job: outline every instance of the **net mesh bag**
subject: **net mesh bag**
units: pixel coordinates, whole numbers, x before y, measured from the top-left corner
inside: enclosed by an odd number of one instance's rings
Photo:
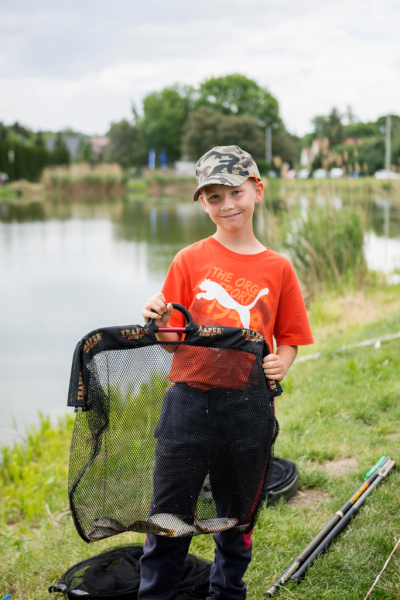
[[[120,600],[136,600],[140,583],[140,558],[143,553],[143,547],[139,545],[123,545],[108,550],[98,555],[85,560],[71,567],[62,577],[58,585],[49,586],[49,592],[62,592],[72,599],[77,597],[84,596],[89,600],[116,598]],[[209,575],[211,566],[209,562],[189,554],[185,560],[184,571],[178,593],[179,600],[201,600],[207,598],[209,587]]]
[[[269,351],[265,338],[253,331],[239,328],[197,326],[183,307],[176,305],[187,317],[184,341],[159,343],[155,335],[158,329],[155,325],[104,328],[90,333],[78,343],[74,356],[68,403],[77,410],[70,455],[69,476],[69,499],[74,522],[81,537],[88,542],[99,540],[127,531],[131,531],[177,537],[217,532],[232,528],[244,532],[250,531],[265,498],[272,459],[273,445],[279,431],[273,408],[273,397],[281,392],[278,383],[266,381],[261,361]],[[209,482],[210,492],[207,498],[202,491],[205,481]]]

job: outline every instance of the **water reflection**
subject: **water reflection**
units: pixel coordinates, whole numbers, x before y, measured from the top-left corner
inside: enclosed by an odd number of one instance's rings
[[[98,326],[142,323],[141,310],[146,298],[160,289],[171,260],[181,248],[213,233],[214,227],[201,207],[191,202],[183,203],[167,201],[120,201],[115,202],[61,203],[1,203],[0,234],[0,443],[7,443],[17,434],[12,423],[13,416],[19,431],[23,430],[23,424],[37,421],[38,409],[55,417],[65,412],[69,373],[73,350],[81,336]]]
[[[122,240],[132,242],[145,242],[147,249],[148,264],[147,268],[154,273],[164,276],[174,256],[180,249],[201,239],[213,234],[215,227],[199,203],[182,202],[178,203],[170,200],[163,201],[139,201],[123,203],[119,217],[114,223],[114,235],[116,240]]]

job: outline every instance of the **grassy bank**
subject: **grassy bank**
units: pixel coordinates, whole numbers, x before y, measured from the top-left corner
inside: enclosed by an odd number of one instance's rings
[[[394,201],[400,200],[400,180],[379,180],[372,177],[365,177],[357,179],[350,178],[317,180],[312,179],[302,180],[268,179],[267,195],[274,199],[279,198],[283,199],[293,197],[305,196],[309,198],[314,198],[318,196],[325,197],[340,197],[343,201],[356,202],[374,200],[378,196],[386,197]]]
[[[126,180],[120,166],[116,164],[101,164],[92,166],[85,163],[80,163],[69,166],[51,167],[44,169],[41,178],[41,182],[45,190],[50,191],[69,196],[80,196],[94,194],[108,194],[106,195],[119,194],[125,191],[126,187]]]
[[[101,164],[93,167],[85,164],[77,164],[70,167],[55,167],[44,169],[40,184],[30,184],[21,180],[0,189],[0,201],[4,198],[11,198],[16,195],[29,197],[33,195],[44,198],[46,192],[56,192],[58,196],[65,196],[68,200],[72,196],[82,197],[95,194],[127,194],[153,197],[190,198],[196,186],[195,177],[180,177],[171,172],[146,172],[144,176],[129,179],[118,165]],[[384,197],[400,205],[400,180],[384,181],[369,177],[357,179],[319,180],[303,180],[263,179],[266,187],[265,202],[281,200],[290,204],[290,200],[304,196],[310,199],[339,197],[345,202],[368,202],[379,197]]]
[[[17,195],[14,189],[9,185],[3,185],[1,186],[0,187],[0,202],[14,199]]]
[[[275,451],[277,455],[294,460],[300,470],[301,490],[290,504],[282,503],[263,511],[254,534],[254,559],[246,576],[250,598],[262,598],[264,591],[360,484],[366,472],[383,453],[400,461],[400,378],[398,372],[400,340],[384,342],[379,350],[372,346],[337,352],[342,345],[400,330],[400,286],[387,287],[377,286],[366,293],[342,298],[319,298],[311,305],[310,316],[317,344],[303,352],[322,351],[320,359],[294,364],[284,384],[284,394],[277,402],[277,414],[281,428]],[[143,540],[144,535],[125,533],[114,539],[87,545],[76,534],[69,514],[66,490],[68,453],[73,418],[69,416],[54,427],[43,417],[40,429],[30,432],[25,444],[3,452],[0,498],[0,594],[12,593],[14,598],[41,600],[48,598],[47,586],[57,581],[63,572],[74,563],[116,544]],[[359,600],[363,598],[400,535],[400,474],[398,469],[374,491],[358,515],[325,556],[319,559],[300,586],[290,584],[279,597],[303,600]],[[396,552],[371,598],[390,600],[400,598],[400,554]],[[200,536],[193,541],[192,552],[212,559],[213,545],[211,537]]]

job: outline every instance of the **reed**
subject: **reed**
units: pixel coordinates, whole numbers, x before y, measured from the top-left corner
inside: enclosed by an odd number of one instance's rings
[[[69,166],[50,167],[43,170],[41,180],[45,190],[56,191],[67,195],[72,194],[88,194],[93,193],[107,195],[118,193],[125,190],[126,182],[123,172],[120,166],[116,164],[101,164],[93,166],[87,163],[82,163]]]
[[[344,200],[356,199],[360,202],[364,201],[368,202],[376,196],[382,195],[393,200],[399,197],[400,193],[400,180],[380,180],[373,177],[361,177],[357,179],[349,178],[314,180],[316,179],[298,180],[285,180],[283,179],[267,180],[273,189],[278,189],[278,196],[282,198],[288,197],[309,196],[319,195],[325,197],[339,196]]]
[[[333,288],[342,290],[349,285],[358,289],[363,285],[367,272],[364,250],[365,220],[355,206],[337,210],[330,206],[322,207],[314,206],[307,214],[294,223],[285,244],[291,254],[294,265],[301,281],[308,289],[315,292],[322,288]]]

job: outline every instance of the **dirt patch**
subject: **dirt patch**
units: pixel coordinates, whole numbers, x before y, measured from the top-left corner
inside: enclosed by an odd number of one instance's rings
[[[348,457],[346,458],[341,458],[321,464],[317,464],[316,467],[329,475],[343,476],[350,472],[354,472],[358,469],[358,465],[357,460],[353,457]]]
[[[389,434],[386,436],[389,440],[393,441],[397,441],[400,440],[400,433],[391,433],[393,434]]]
[[[330,499],[330,495],[328,493],[312,489],[314,490],[310,490],[298,491],[289,499],[288,504],[293,508],[302,507],[300,508],[308,507],[312,507],[317,505],[322,502],[326,502]]]

